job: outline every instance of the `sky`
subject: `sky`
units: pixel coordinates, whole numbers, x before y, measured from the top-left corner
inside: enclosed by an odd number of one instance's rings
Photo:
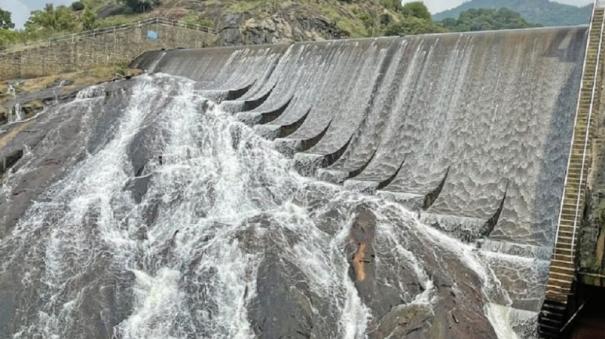
[[[29,16],[31,11],[43,8],[46,3],[52,3],[56,5],[69,4],[76,0],[0,0],[0,8],[10,11],[12,14],[13,22],[15,22],[17,28],[21,28]],[[466,1],[467,0],[424,0],[425,3],[429,8],[432,13],[437,13],[457,6]],[[560,2],[580,6],[588,4],[593,2],[593,0],[556,0]],[[402,0],[405,2],[413,1],[415,0]]]
[[[0,8],[10,11],[12,14],[12,19],[15,24],[17,28],[21,28],[29,16],[31,11],[43,8],[46,3],[50,3],[58,5],[67,5],[77,0],[0,0]]]
[[[455,7],[469,0],[424,0],[424,2],[433,14]],[[595,2],[592,0],[555,0],[557,2],[579,6],[583,6]],[[417,1],[415,0],[402,0],[405,2]]]

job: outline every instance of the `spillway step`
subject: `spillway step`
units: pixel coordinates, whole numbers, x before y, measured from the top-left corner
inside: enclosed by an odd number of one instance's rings
[[[570,246],[577,241],[577,237],[569,237],[560,235],[557,240],[557,244],[560,246]]]
[[[555,253],[565,255],[571,255],[568,253],[561,252],[565,250],[563,249],[568,249],[575,248],[575,242],[572,247],[572,242],[570,241],[568,242],[563,240],[557,239],[557,249],[555,250],[559,251]]]
[[[546,338],[559,338],[561,330],[567,320],[567,311],[566,300],[562,302],[545,299],[538,317],[538,331],[541,337]],[[565,297],[558,297],[558,299],[565,299]]]
[[[582,216],[579,210],[577,214],[575,210],[574,212],[561,211],[561,220],[559,228],[565,230],[570,231],[569,227],[570,228],[573,229],[577,224]]]
[[[560,336],[560,328],[555,326],[551,326],[547,324],[544,324],[540,323],[538,327],[538,331],[540,336],[543,338],[554,339],[558,339]]]
[[[574,275],[576,271],[574,266],[568,267],[552,265],[550,268],[551,273],[560,273]]]
[[[549,274],[549,276],[548,280],[549,284],[556,285],[563,287],[571,287],[571,286],[574,276],[563,277],[555,276],[551,275],[553,274]]]
[[[577,238],[577,232],[566,230],[563,231],[559,230],[559,235],[562,236],[574,239]],[[560,239],[557,239],[557,243],[560,243]],[[571,245],[571,242],[570,243]]]
[[[557,246],[557,248],[555,248],[555,252],[554,252],[557,258],[564,259],[571,261],[573,261],[574,257],[573,257],[571,252],[572,252],[571,246],[567,246],[561,245],[562,246]]]
[[[565,281],[570,281],[574,279],[575,278],[575,274],[563,273],[557,272],[553,272],[551,269],[550,276],[553,280],[554,279]]]
[[[583,192],[579,192],[581,187],[581,185],[580,184],[576,184],[568,183],[565,187],[565,199],[570,202],[573,198],[573,201],[577,201],[578,197],[578,194]],[[570,194],[574,194],[576,196],[570,196]],[[582,195],[580,195],[580,199],[582,199]]]
[[[578,224],[578,222],[582,216],[581,217],[581,213],[571,212],[566,211],[562,211],[561,215],[562,219],[559,225],[559,230],[562,230],[570,232],[575,232],[574,230]],[[562,218],[568,218],[572,219],[572,221],[568,221]],[[577,215],[575,219],[573,218]]]
[[[554,252],[556,253],[553,253],[553,259],[564,261],[571,262],[575,264],[575,257],[571,256],[570,254],[566,254],[558,252]]]
[[[543,306],[543,309],[552,313],[564,311],[567,309],[566,305],[558,304],[560,303],[545,302]]]
[[[546,298],[549,300],[559,302],[563,304],[566,304],[569,296],[574,295],[571,291],[550,290],[547,289],[546,294]]]
[[[574,190],[570,189],[566,189],[565,192],[565,197],[569,199],[578,200],[578,190],[576,189]]]
[[[578,206],[583,206],[584,202],[582,198],[579,202],[575,199],[568,199],[571,201],[567,202],[567,200],[562,207],[561,212],[563,215],[570,216],[576,216],[579,218],[583,216],[582,209],[578,208]]]
[[[584,200],[581,194],[579,197],[565,197],[564,206],[565,207],[569,207],[576,208],[576,206],[581,206]],[[573,192],[574,186],[568,188],[568,193],[571,189],[573,191],[571,192],[578,193],[574,191]]]
[[[565,236],[566,235],[559,234],[558,240],[559,242],[564,241],[566,241],[570,243],[576,240],[577,240],[577,238]]]
[[[559,234],[563,236],[571,237],[574,236],[575,232],[574,233],[574,228],[565,228],[560,227],[559,230]]]
[[[565,226],[561,225],[559,228],[559,235],[562,236],[571,237],[575,237],[577,232],[577,230],[573,227]]]
[[[581,171],[574,171],[568,173],[567,183],[580,183]],[[584,181],[586,180],[585,176],[583,179],[582,177],[582,181]],[[587,168],[588,167],[584,167],[585,171]]]
[[[577,205],[578,206],[583,206],[582,201],[578,202],[580,203],[572,202],[574,203],[565,204],[562,209],[563,212],[567,212],[573,215],[575,215],[575,214],[578,209]],[[581,211],[577,211],[579,212],[578,215],[579,216],[582,214]]]
[[[561,220],[558,227],[560,231],[562,230],[568,232],[575,232],[575,228],[578,224],[580,220],[582,217],[581,211],[577,211],[578,213],[575,211],[571,212],[567,211],[562,211],[561,214]]]
[[[551,312],[544,310],[543,310],[541,315],[543,316],[542,321],[543,324],[549,326],[561,328],[564,326],[566,320],[565,318],[565,314],[561,312]]]
[[[558,282],[551,282],[549,281],[546,287],[547,291],[551,293],[559,293],[563,295],[571,295],[571,283],[567,284],[562,284]]]
[[[570,266],[571,267],[575,267],[575,263],[572,261],[566,260],[562,258],[558,258],[554,257],[553,258],[551,261],[551,265],[554,265],[564,267]]]

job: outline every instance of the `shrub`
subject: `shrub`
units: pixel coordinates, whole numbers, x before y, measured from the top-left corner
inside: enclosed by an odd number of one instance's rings
[[[160,0],[121,0],[128,8],[135,12],[141,13],[150,10],[155,6],[157,6],[160,2]]]
[[[416,1],[414,2],[410,2],[405,4],[402,9],[402,13],[407,16],[411,16],[429,21],[433,19],[428,9],[422,1]]]
[[[3,10],[0,7],[0,29],[10,29],[14,28],[14,24],[11,17],[11,12]]]
[[[85,9],[85,7],[83,3],[79,1],[78,1],[71,3],[71,9],[74,11],[80,11]]]

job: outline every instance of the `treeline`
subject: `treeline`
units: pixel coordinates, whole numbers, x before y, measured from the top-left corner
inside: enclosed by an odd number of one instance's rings
[[[91,30],[101,27],[124,23],[111,20],[98,20],[97,15],[93,9],[80,1],[75,1],[69,6],[55,6],[52,4],[48,4],[41,10],[37,10],[32,12],[23,29],[14,30],[15,25],[12,21],[11,13],[0,8],[0,50],[10,45],[23,42],[39,40],[60,34],[65,34],[74,33]],[[134,13],[139,13],[149,10],[154,6],[159,4],[160,0],[120,0],[128,11]]]
[[[11,30],[15,27],[12,22],[10,13],[0,9],[0,15],[4,23],[11,23],[8,25],[0,25],[0,47],[6,47],[7,45],[34,40],[43,39],[61,33],[71,33],[93,29],[97,27],[97,21],[95,13],[80,2],[75,2],[70,6],[55,6],[51,4],[47,4],[44,9],[32,12],[23,29],[19,30]]]
[[[382,0],[388,1],[390,6],[394,6],[402,15],[402,19],[398,22],[390,24],[384,27],[383,35],[406,35],[430,33],[455,32],[480,31],[490,30],[513,29],[537,27],[540,25],[530,24],[518,13],[505,8],[497,9],[472,9],[462,12],[457,19],[449,18],[439,22],[433,21],[430,13],[422,1],[415,2],[411,2],[401,5],[398,0]]]

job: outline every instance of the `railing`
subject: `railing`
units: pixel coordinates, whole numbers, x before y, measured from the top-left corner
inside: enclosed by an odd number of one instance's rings
[[[6,50],[0,51],[0,55],[7,54],[18,51],[35,47],[45,47],[50,46],[53,44],[65,42],[75,42],[81,39],[96,37],[101,35],[123,31],[138,27],[141,27],[151,25],[162,25],[197,30],[211,34],[215,33],[210,28],[202,25],[185,23],[167,18],[161,17],[154,17],[127,24],[101,28],[72,34],[60,35],[48,38],[9,46]]]
[[[579,188],[580,190],[585,175],[587,175],[586,164],[586,159],[588,151],[588,147],[590,138],[591,124],[592,115],[595,108],[595,98],[596,98],[599,76],[598,76],[600,69],[602,49],[602,44],[604,36],[605,26],[605,17],[601,24],[598,48],[591,97],[591,101],[587,119],[587,124],[585,137],[580,179]],[[576,217],[574,223],[574,227],[572,235],[571,254],[575,253],[575,244],[577,229],[577,225],[580,211],[584,211],[583,206],[580,206],[580,200],[581,196],[579,189],[576,205]],[[600,1],[598,0],[596,5],[595,3],[595,9],[600,6]]]
[[[590,104],[588,113],[586,131],[579,182],[573,228],[571,247],[571,255],[573,255],[575,248],[575,240],[578,221],[580,211],[584,210],[580,205],[582,188],[582,184],[584,177],[586,157],[589,140],[592,114],[594,106],[596,91],[598,84],[598,78],[599,64],[601,60],[601,55],[602,43],[604,35],[605,25],[605,19],[601,24],[599,35],[599,41],[596,59]],[[563,211],[563,206],[565,202],[566,190],[573,151],[578,116],[574,124],[574,128],[572,134],[572,142],[567,167],[567,175],[565,176],[564,189],[559,214],[554,247],[555,248],[554,257],[556,260],[557,254],[556,250],[559,242],[559,236]],[[597,8],[601,8],[605,7],[605,0],[595,0],[591,18],[594,19]],[[588,42],[586,46],[585,58],[588,59],[593,26],[591,21],[588,34]],[[579,114],[582,95],[585,91],[584,82],[581,82],[576,112]],[[586,73],[586,65],[588,61],[587,59],[583,65],[582,76],[583,80]]]

